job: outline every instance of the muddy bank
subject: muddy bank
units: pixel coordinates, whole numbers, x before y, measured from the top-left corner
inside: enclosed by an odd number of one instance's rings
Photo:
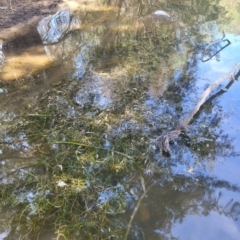
[[[30,0],[32,1],[24,0],[17,1],[11,0],[13,1],[0,1],[0,40],[3,45],[4,51],[7,52],[15,50],[14,51],[15,56],[21,48],[21,51],[27,47],[42,43],[36,28],[38,22],[43,18],[52,14],[56,13],[60,6],[61,0],[55,0],[50,2],[42,1],[38,1]]]
[[[27,24],[33,17],[37,17],[41,18],[50,14],[54,13],[59,8],[59,4],[63,1],[61,0],[46,1],[30,0],[13,0],[9,1],[5,0],[1,0],[3,1],[0,1],[0,21],[1,31],[8,29],[15,26],[19,24]]]

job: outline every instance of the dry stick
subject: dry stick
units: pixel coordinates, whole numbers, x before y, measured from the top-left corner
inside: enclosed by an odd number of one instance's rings
[[[12,1],[10,0],[10,9],[14,11],[15,11],[17,10],[13,9],[12,5]]]
[[[227,39],[224,40],[225,36],[225,34],[223,31],[223,36],[222,38],[215,41],[209,44],[205,49],[202,55],[201,61],[204,62],[208,61],[213,57],[216,55],[230,44],[232,43]],[[209,58],[205,59],[204,60],[204,55],[211,46],[216,44],[221,42],[228,42],[225,46],[221,47],[221,49],[217,51],[212,55]]]
[[[198,103],[194,108],[184,120],[180,120],[177,126],[176,130],[173,131],[167,134],[159,136],[157,139],[159,141],[159,145],[160,151],[163,151],[169,153],[171,152],[169,142],[173,140],[179,136],[182,130],[183,129],[187,128],[187,127],[194,116],[199,110],[202,105],[206,102],[206,100],[212,91],[222,82],[227,79],[231,79],[235,80],[236,74],[236,70],[240,68],[240,62],[235,65],[235,66],[229,73],[215,81],[204,91]]]

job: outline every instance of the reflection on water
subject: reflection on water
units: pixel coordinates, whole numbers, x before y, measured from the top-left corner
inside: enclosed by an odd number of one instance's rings
[[[33,51],[33,49],[29,49],[28,53],[25,53],[19,56],[12,57],[12,58],[7,61],[9,62],[4,63],[4,66],[2,70],[1,77],[4,80],[19,80],[28,74],[36,74],[35,71],[38,71],[45,68],[46,67],[51,64],[51,59],[49,59],[48,55],[47,57],[43,49],[37,49],[35,47]]]
[[[123,111],[123,118],[112,126],[108,125],[106,134],[119,138],[129,131],[136,138],[138,132],[144,133],[148,138],[173,129],[179,119],[184,118],[198,102],[201,94],[210,83],[230,71],[239,60],[240,44],[239,30],[235,26],[239,24],[239,16],[235,13],[240,1],[231,4],[223,1],[178,1],[155,1],[120,1],[104,5],[95,1],[76,1],[67,2],[68,7],[40,21],[37,27],[42,43],[37,45],[25,48],[23,52],[15,56],[7,52],[5,60],[1,53],[3,65],[0,80],[18,80],[29,74],[36,75],[56,64],[57,68],[56,73],[63,65],[68,67],[67,74],[71,81],[77,81],[71,96],[77,106],[72,107],[62,95],[58,102],[68,111],[67,117],[76,117],[78,109],[88,109],[86,116],[95,118],[96,111]],[[238,160],[240,155],[239,146],[239,110],[240,103],[238,82],[234,82],[228,91],[214,98],[204,106],[186,131],[172,148],[171,156],[163,156],[155,146],[150,146],[149,155],[146,154],[144,176],[149,179],[146,197],[141,198],[144,182],[135,185],[127,196],[129,205],[126,214],[118,217],[127,224],[133,219],[128,239],[240,239],[240,219],[239,164]],[[206,49],[211,45],[210,55],[219,50],[217,39],[221,38],[223,29],[231,44],[206,63],[201,61]],[[12,161],[3,155],[0,163],[12,165]],[[26,136],[22,133],[19,138],[29,148]],[[139,121],[133,115],[134,110],[142,116]],[[113,146],[111,141],[106,138],[107,147]],[[137,212],[133,216],[134,208],[140,203]],[[99,196],[101,203],[107,200]],[[5,143],[11,140],[4,138]],[[218,90],[225,87],[224,83]],[[108,198],[112,197],[110,190]],[[50,97],[47,104],[51,104]]]

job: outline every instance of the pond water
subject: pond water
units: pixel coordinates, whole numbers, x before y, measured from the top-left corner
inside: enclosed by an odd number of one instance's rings
[[[1,181],[4,186],[14,180],[8,178],[9,172],[13,172],[30,161],[36,163],[35,157],[39,157],[46,152],[46,158],[54,158],[49,156],[50,150],[61,156],[58,144],[53,144],[52,139],[59,135],[62,141],[70,141],[65,133],[53,133],[43,139],[52,143],[47,147],[40,142],[36,143],[33,130],[27,131],[31,125],[30,120],[22,121],[22,116],[39,117],[38,110],[48,106],[55,109],[50,123],[44,123],[48,129],[57,129],[58,118],[71,133],[67,120],[74,119],[73,124],[82,128],[87,125],[88,129],[81,129],[81,136],[93,136],[86,144],[101,136],[101,147],[106,150],[117,149],[116,153],[120,154],[116,145],[119,140],[131,149],[126,153],[141,163],[139,167],[120,179],[117,169],[115,183],[106,190],[99,188],[96,200],[100,206],[116,197],[116,192],[121,192],[126,202],[126,208],[110,218],[120,221],[124,231],[115,236],[109,233],[108,239],[149,239],[210,240],[214,239],[231,240],[240,240],[240,123],[240,85],[237,79],[229,84],[230,76],[212,91],[206,101],[179,137],[170,143],[171,155],[160,152],[156,139],[160,135],[175,129],[179,120],[184,120],[200,100],[202,94],[211,83],[229,73],[240,60],[240,1],[209,0],[183,1],[142,1],[71,1],[56,13],[39,21],[36,26],[31,26],[23,37],[18,35],[10,39],[5,39],[0,48],[0,118],[0,143]],[[1,220],[0,239],[15,239],[8,222],[15,210],[11,208],[7,214],[1,209],[7,222]],[[85,119],[90,123],[93,119],[98,126],[104,121],[104,130],[98,130],[102,133],[95,136],[90,124],[82,123]],[[40,194],[25,188],[25,200],[29,204]],[[85,168],[90,173],[98,170],[101,163],[97,156],[96,161]],[[53,232],[45,234],[44,229],[42,239],[52,239]],[[58,163],[60,170],[64,164],[57,156]],[[240,66],[232,75],[238,78]],[[44,189],[45,196],[51,195],[51,190]],[[17,189],[18,202],[23,202]],[[24,178],[25,171],[21,171],[19,178]],[[19,132],[14,136],[11,126]],[[87,204],[85,199],[84,205],[95,206],[93,202]],[[77,160],[82,149],[76,152]]]

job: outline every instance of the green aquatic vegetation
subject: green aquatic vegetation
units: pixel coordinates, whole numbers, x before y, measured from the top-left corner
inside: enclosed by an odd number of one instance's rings
[[[142,116],[139,112],[129,107],[125,112],[112,110],[97,110],[94,116],[88,116],[89,108],[78,109],[75,115],[68,115],[68,107],[76,107],[72,102],[66,92],[59,92],[55,89],[40,97],[40,104],[31,108],[29,113],[20,114],[20,120],[13,125],[9,134],[14,135],[20,131],[24,132],[36,159],[24,171],[24,167],[6,177],[12,180],[1,188],[1,208],[5,205],[14,209],[15,213],[12,219],[12,226],[11,235],[18,234],[23,237],[36,238],[46,226],[50,222],[54,227],[57,239],[78,239],[81,235],[81,239],[121,239],[127,227],[115,216],[124,213],[126,206],[126,195],[129,185],[128,181],[137,172],[142,170],[145,158],[144,153],[147,149],[147,143],[140,139],[145,137],[136,132],[126,131],[119,135],[113,135],[113,125],[121,127],[122,121],[128,120],[137,125]],[[106,133],[111,142],[110,146],[104,146]],[[60,100],[63,95],[66,101]]]

